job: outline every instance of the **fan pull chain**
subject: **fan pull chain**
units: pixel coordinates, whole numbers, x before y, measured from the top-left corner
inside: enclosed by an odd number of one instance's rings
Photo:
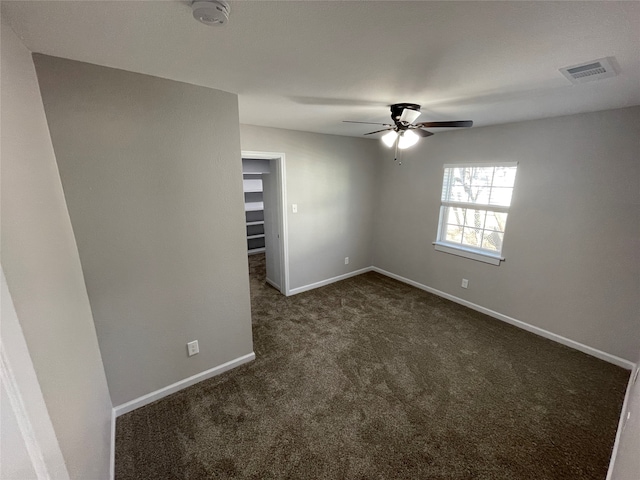
[[[398,148],[399,136],[396,140],[395,146],[395,150],[394,161],[395,162],[398,161],[398,162],[398,166],[399,165],[402,165],[402,159],[398,160]],[[400,152],[400,155],[401,158],[402,153],[402,152]]]

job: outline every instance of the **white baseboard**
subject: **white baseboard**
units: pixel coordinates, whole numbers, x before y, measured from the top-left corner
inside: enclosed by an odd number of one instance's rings
[[[273,281],[268,278],[266,278],[265,281],[273,287],[279,291],[281,291],[281,287]]]
[[[367,267],[327,279],[317,282],[300,287],[294,288],[289,290],[288,295],[293,295],[297,294],[324,286],[333,283],[355,276],[371,271],[373,267]]]
[[[110,451],[110,480],[115,480],[115,457],[116,423],[116,413],[115,408],[112,408],[111,419],[111,428]]]
[[[616,435],[614,445],[610,459],[610,462],[606,478],[606,480],[612,480],[615,461],[617,456],[621,436],[624,426],[631,394],[634,384],[634,378],[637,374],[635,369],[640,369],[640,365],[635,365],[635,366],[630,375],[619,421]]]
[[[371,270],[447,299],[515,326],[535,334],[554,341],[613,364],[629,370],[633,369],[635,364],[630,361],[602,351],[567,338],[500,313],[455,296],[438,290],[401,276],[392,273],[376,267],[372,267]]]
[[[165,387],[120,405],[114,408],[115,417],[123,415],[143,406],[207,379],[215,376],[251,361],[255,360],[255,353],[252,352],[245,355],[187,378]]]

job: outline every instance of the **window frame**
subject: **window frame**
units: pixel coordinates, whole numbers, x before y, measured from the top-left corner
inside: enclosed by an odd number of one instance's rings
[[[446,241],[442,239],[446,231],[445,223],[448,207],[454,207],[463,208],[469,210],[483,210],[486,212],[496,212],[509,214],[512,198],[509,203],[509,206],[505,206],[485,204],[477,204],[465,202],[455,202],[442,200],[442,191],[445,187],[444,180],[444,172],[449,168],[502,167],[517,167],[519,162],[486,162],[484,163],[466,163],[444,164],[441,185],[438,226],[436,239],[433,243],[435,250],[446,253],[498,266],[506,259],[502,254],[502,246],[500,252],[493,253],[489,250]],[[517,168],[516,171],[516,177],[512,189],[512,194],[515,189],[517,178]],[[479,207],[474,209],[473,206]]]

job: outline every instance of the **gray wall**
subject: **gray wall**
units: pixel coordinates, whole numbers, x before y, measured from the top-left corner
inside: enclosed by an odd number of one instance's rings
[[[247,255],[246,256],[237,95],[158,78],[36,54],[34,59],[69,211],[76,236],[112,400],[116,406],[251,352],[252,346]],[[198,339],[201,353],[187,357],[186,342]]]
[[[78,254],[47,125],[31,54],[3,21],[1,44],[1,157],[1,223],[2,265],[48,411],[71,478],[82,479],[108,478],[109,466],[111,403]]]
[[[375,230],[374,265],[423,284],[617,356],[634,361],[639,347],[638,322],[640,279],[640,141],[640,107],[630,108],[453,132],[445,132],[421,141],[418,147],[408,151],[402,166],[394,165],[392,153],[387,149],[382,162]],[[435,251],[431,243],[436,238],[443,170],[442,164],[461,162],[501,162],[519,161],[516,183],[503,249],[506,261],[498,267]],[[460,287],[462,277],[469,279],[469,289]]]
[[[377,142],[368,140],[246,125],[240,125],[242,150],[285,153],[286,158],[287,208],[290,271],[289,286],[294,289],[363,268],[371,266],[372,229],[373,223],[378,151]],[[291,204],[298,204],[298,214],[291,213]],[[344,265],[345,256],[350,256],[350,265]]]

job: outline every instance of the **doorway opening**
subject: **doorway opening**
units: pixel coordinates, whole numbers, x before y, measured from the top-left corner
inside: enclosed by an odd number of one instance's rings
[[[264,254],[266,258],[266,282],[285,295],[289,295],[288,241],[287,234],[285,157],[283,153],[243,151],[242,156],[243,186],[245,206],[245,215],[248,255]]]

